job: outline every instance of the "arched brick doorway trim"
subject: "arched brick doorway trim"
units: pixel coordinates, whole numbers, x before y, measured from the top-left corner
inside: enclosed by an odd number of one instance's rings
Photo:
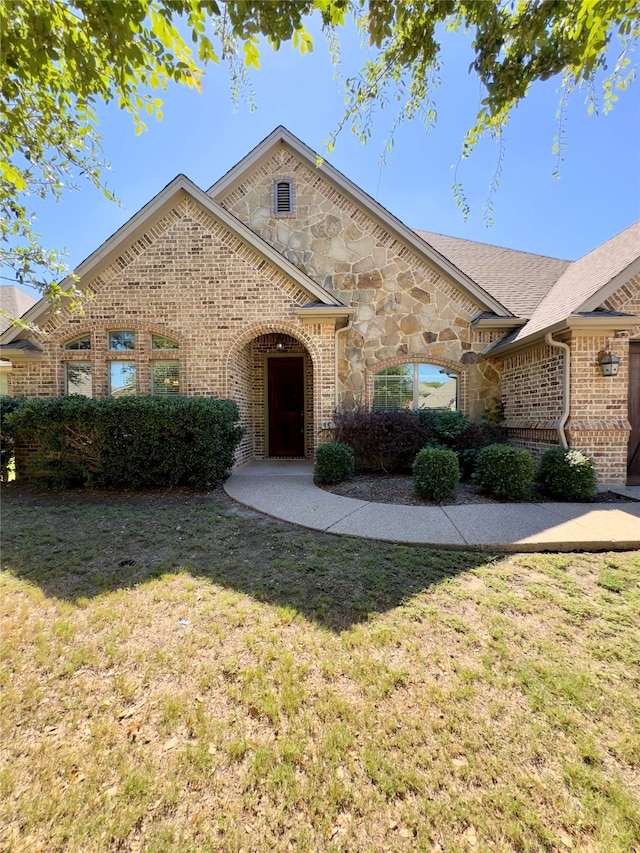
[[[315,424],[319,423],[319,407],[316,391],[317,367],[319,356],[316,345],[303,328],[285,321],[266,321],[254,324],[242,330],[233,343],[226,358],[224,383],[225,396],[237,403],[246,433],[237,455],[237,465],[252,459],[277,458],[305,458],[313,455]]]

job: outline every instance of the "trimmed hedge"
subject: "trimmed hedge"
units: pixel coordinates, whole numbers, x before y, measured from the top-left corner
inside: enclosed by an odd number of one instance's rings
[[[452,447],[458,454],[461,478],[465,480],[471,480],[476,465],[478,454],[482,448],[495,444],[504,444],[506,440],[506,432],[505,428],[495,423],[481,423],[469,422],[462,432],[458,434]]]
[[[418,452],[426,446],[440,446],[459,452],[464,473],[469,473],[475,457],[475,448],[503,441],[504,429],[494,424],[482,424],[472,423],[461,413],[443,409],[423,409],[416,411],[403,410],[383,412],[373,412],[362,409],[351,412],[334,414],[334,433],[335,441],[348,444],[354,449],[356,471],[382,470],[389,473],[409,472]]]
[[[357,471],[374,470],[382,470],[389,473],[410,471],[413,460],[420,449],[436,441],[435,420],[431,412],[415,413],[406,410],[382,412],[374,412],[363,410],[358,410],[351,412],[334,414],[335,434],[335,442],[348,444],[353,448],[355,459],[355,467]]]
[[[348,445],[343,443],[331,442],[318,447],[315,454],[314,471],[314,481],[320,485],[328,485],[340,482],[353,476],[354,472],[354,454],[352,448]]]
[[[457,456],[453,450],[432,447],[423,449],[417,454],[412,467],[414,488],[420,496],[432,501],[440,502],[452,496],[460,479],[459,465]]]
[[[593,461],[579,450],[565,450],[561,448],[556,448],[548,451],[542,456],[535,478],[546,494],[559,500],[587,500],[595,495],[597,483],[597,477]]]
[[[485,492],[502,500],[513,501],[525,499],[531,494],[534,476],[534,466],[533,459],[527,451],[513,446],[501,444],[495,444],[484,448],[478,453],[474,477],[476,481]]]
[[[188,398],[134,397],[94,399],[74,395],[60,398],[25,400],[7,419],[17,440],[36,444],[38,449],[29,459],[28,474],[45,476],[53,487],[86,486],[138,488],[184,485],[206,488],[220,482],[233,463],[234,452],[243,434],[236,405],[230,401],[199,397]]]

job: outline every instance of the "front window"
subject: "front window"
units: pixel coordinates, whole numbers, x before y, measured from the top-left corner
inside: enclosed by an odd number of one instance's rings
[[[135,350],[135,332],[131,331],[114,331],[109,333],[109,351],[120,351]]]
[[[167,396],[175,396],[180,394],[179,361],[154,361],[152,367],[152,393],[156,395]]]
[[[67,350],[77,351],[78,350],[91,350],[91,340],[90,335],[86,335],[69,342],[70,343],[65,344],[64,349]]]
[[[79,362],[71,361],[65,363],[65,378],[66,394],[77,394],[89,397],[92,397],[92,374],[90,362]]]
[[[179,348],[179,343],[172,339],[162,335],[152,334],[151,337],[151,344],[152,350],[170,350]]]
[[[110,395],[113,397],[130,396],[136,394],[136,366],[134,361],[114,361],[110,363]]]
[[[453,410],[457,409],[457,373],[429,363],[409,363],[393,366],[374,375],[374,389],[373,407],[374,411],[384,411],[402,409],[410,410],[444,408]]]

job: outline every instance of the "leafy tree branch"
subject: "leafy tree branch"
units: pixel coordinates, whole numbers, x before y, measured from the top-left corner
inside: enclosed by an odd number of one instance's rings
[[[438,121],[434,97],[440,77],[441,33],[446,30],[470,32],[475,57],[470,70],[478,76],[485,94],[463,142],[461,159],[467,158],[484,135],[500,140],[510,114],[534,82],[559,77],[565,94],[578,87],[602,85],[603,111],[608,111],[635,75],[630,56],[640,37],[640,8],[634,0],[484,0],[268,0],[12,0],[0,4],[0,275],[37,287],[54,299],[60,298],[59,278],[66,271],[62,256],[41,247],[33,226],[32,198],[58,197],[87,180],[111,199],[116,198],[104,179],[107,167],[101,146],[97,109],[100,104],[113,102],[131,115],[137,134],[145,131],[148,117],[162,118],[161,92],[172,82],[199,90],[207,66],[225,60],[233,97],[252,99],[247,70],[260,67],[260,51],[265,41],[273,51],[289,40],[302,55],[314,49],[304,23],[318,15],[338,66],[340,33],[348,20],[353,20],[374,53],[357,75],[345,80],[346,111],[325,146],[330,152],[346,127],[362,141],[369,139],[378,110],[393,103],[396,110],[386,148],[390,152],[398,124],[419,116],[428,129]],[[464,213],[469,207],[458,181],[452,190]],[[615,44],[619,56],[612,71],[606,65]],[[560,121],[559,150],[564,143]]]

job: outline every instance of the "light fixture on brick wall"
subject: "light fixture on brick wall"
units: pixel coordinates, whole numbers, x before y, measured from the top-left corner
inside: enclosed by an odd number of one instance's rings
[[[283,339],[279,338],[276,343],[276,350],[280,352],[284,350],[284,344]]]
[[[607,342],[605,350],[601,352],[599,361],[603,376],[608,377],[613,377],[617,375],[620,362],[620,358],[611,353],[610,344],[608,340]]]

